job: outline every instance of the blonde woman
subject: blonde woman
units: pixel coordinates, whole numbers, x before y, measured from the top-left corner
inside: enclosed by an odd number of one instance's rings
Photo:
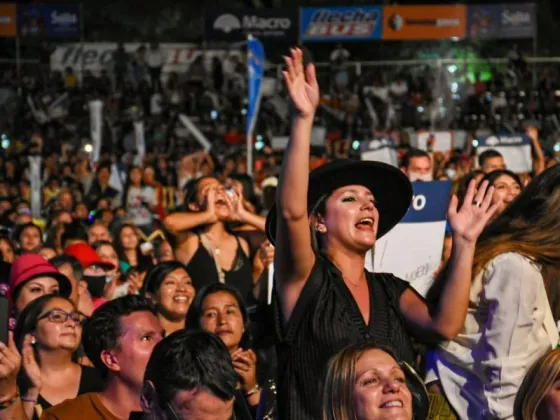
[[[416,374],[407,364],[398,362],[390,349],[381,347],[374,344],[356,344],[347,347],[332,357],[329,363],[323,390],[323,409],[322,420],[378,420],[385,419],[400,420],[425,419],[429,404],[427,393],[420,378]]]
[[[560,395],[559,391],[560,385],[560,349],[556,349],[541,357],[529,370],[522,384],[515,400],[514,413],[515,420],[550,420],[560,418]]]

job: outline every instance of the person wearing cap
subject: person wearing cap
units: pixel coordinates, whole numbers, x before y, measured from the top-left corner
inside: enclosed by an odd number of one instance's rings
[[[415,366],[417,356],[412,340],[412,335],[422,341],[431,340],[435,342],[454,337],[462,328],[468,307],[473,257],[477,238],[496,209],[491,206],[492,189],[485,183],[476,192],[476,185],[472,183],[462,208],[457,210],[457,197],[452,198],[449,208],[449,221],[453,231],[453,249],[450,269],[442,299],[432,308],[404,281],[390,274],[369,273],[365,269],[365,255],[374,247],[376,240],[391,230],[407,212],[412,200],[412,184],[399,169],[379,162],[341,160],[326,164],[309,174],[309,155],[311,134],[320,96],[314,66],[310,65],[304,70],[302,52],[297,48],[286,59],[287,68],[284,78],[296,112],[292,125],[292,135],[285,152],[277,193],[277,207],[272,208],[267,218],[267,234],[271,243],[275,245],[275,266],[276,295],[274,301],[278,341],[278,419],[283,420],[308,420],[322,418],[319,388],[330,358],[347,345],[355,343],[374,343],[391,348],[397,359]]]
[[[81,264],[84,270],[82,279],[87,283],[88,287],[87,289],[93,300],[95,310],[105,302],[104,296],[108,281],[108,277],[107,272],[115,268],[113,264],[107,261],[102,260],[92,247],[85,243],[76,243],[65,249],[64,254],[75,257]]]
[[[16,259],[12,265],[10,272],[10,291],[9,296],[13,306],[13,311],[15,318],[31,302],[41,296],[48,294],[58,294],[66,298],[70,296],[72,287],[70,282],[66,276],[61,273],[43,257],[37,254],[24,254]]]

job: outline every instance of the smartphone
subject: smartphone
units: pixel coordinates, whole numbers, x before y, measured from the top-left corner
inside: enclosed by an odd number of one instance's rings
[[[10,319],[9,305],[8,298],[1,296],[0,299],[0,341],[7,345],[8,345],[9,317]]]
[[[140,247],[141,253],[145,256],[150,254],[153,252],[154,248],[152,243],[150,242],[145,242],[140,245]]]

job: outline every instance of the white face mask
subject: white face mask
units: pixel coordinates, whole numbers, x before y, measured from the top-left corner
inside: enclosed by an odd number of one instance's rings
[[[429,182],[433,181],[433,177],[432,173],[420,174],[422,173],[413,172],[409,172],[408,176],[410,181],[413,182],[418,182],[416,181],[425,182]]]
[[[456,170],[451,168],[447,168],[445,171],[445,172],[447,176],[450,180],[454,180],[456,175]]]

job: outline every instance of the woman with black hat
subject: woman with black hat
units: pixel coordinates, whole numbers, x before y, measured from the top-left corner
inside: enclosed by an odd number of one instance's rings
[[[275,246],[276,304],[278,344],[278,400],[279,420],[321,419],[320,386],[329,358],[350,343],[369,342],[390,347],[399,360],[414,364],[415,358],[410,332],[424,341],[435,341],[455,336],[463,324],[468,305],[472,262],[476,240],[495,209],[490,206],[492,192],[484,183],[477,192],[473,182],[470,186],[463,207],[457,212],[457,198],[452,198],[449,209],[449,221],[453,231],[452,269],[442,298],[436,307],[429,309],[424,300],[405,282],[389,274],[373,274],[365,271],[365,256],[378,239],[394,227],[406,213],[412,198],[412,187],[408,180],[398,169],[377,162],[337,161],[323,166],[309,174],[309,149],[315,111],[319,102],[319,92],[313,64],[304,69],[301,50],[293,50],[291,58],[286,58],[287,67],[284,78],[297,114],[293,121],[292,136],[285,153],[277,196],[277,208],[272,208],[267,220],[268,237]]]

